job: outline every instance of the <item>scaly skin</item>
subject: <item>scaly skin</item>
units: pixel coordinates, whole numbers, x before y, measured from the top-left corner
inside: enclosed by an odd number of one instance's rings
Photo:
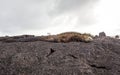
[[[75,41],[76,42],[91,42],[93,40],[92,35],[86,33],[82,34],[77,32],[66,32],[59,34],[52,36],[53,35],[49,36],[48,37],[46,40],[47,41],[59,42],[57,43],[61,42],[65,42],[63,43]]]

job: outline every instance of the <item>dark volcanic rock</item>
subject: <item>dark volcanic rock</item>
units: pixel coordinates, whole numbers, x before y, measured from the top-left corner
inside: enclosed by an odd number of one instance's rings
[[[9,43],[5,42],[0,42],[0,75],[120,75],[120,39],[116,39],[108,37],[100,37],[102,38],[97,38],[91,42],[90,43],[78,42],[60,43],[45,42],[41,41],[25,42],[13,42]]]
[[[118,39],[119,39],[119,35],[116,35],[115,38]]]
[[[100,32],[99,35],[99,37],[106,37],[106,36],[105,32]]]

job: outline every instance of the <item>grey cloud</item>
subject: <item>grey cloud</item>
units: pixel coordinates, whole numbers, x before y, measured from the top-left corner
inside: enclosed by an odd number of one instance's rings
[[[77,24],[78,26],[81,22],[82,20],[82,23],[86,23],[88,20],[88,24],[89,24],[91,18],[89,16],[87,17],[82,16],[87,14],[88,13],[89,13],[90,16],[93,13],[89,12],[87,10],[89,9],[91,12],[91,9],[88,8],[82,8],[85,7],[87,4],[88,6],[91,2],[93,5],[96,0],[1,0],[0,3],[0,33],[17,33],[21,31],[34,30],[39,30],[51,27],[52,26],[56,26],[56,23],[53,22],[57,19],[55,18],[59,18],[59,15],[63,15],[72,16],[72,18],[77,17]],[[57,22],[62,24],[62,22],[64,20],[59,19],[61,20],[57,20],[59,21]],[[86,14],[83,12],[86,12],[86,10],[87,12]],[[85,19],[89,17],[90,19]]]
[[[48,15],[47,14],[47,13],[49,10],[50,3],[53,1],[45,0],[33,0],[35,1],[31,0],[16,0],[18,1],[14,0],[5,0],[3,1],[4,0],[0,1],[0,28],[1,32],[15,32],[15,29],[24,30],[40,29],[45,28],[47,27],[50,21],[50,19]]]
[[[60,3],[59,3],[57,8],[60,9],[57,11],[62,12],[60,11],[64,12],[66,11],[69,12],[71,10],[76,10],[74,9],[78,8],[86,3],[86,1],[89,1],[87,0],[60,0]]]
[[[61,14],[60,13],[70,12],[73,11],[71,12],[76,11],[76,9],[79,10],[81,10],[81,8],[85,6],[91,2],[93,3],[99,0],[60,0],[56,1],[56,4],[54,6],[54,8],[52,12],[53,12],[53,14],[57,13]]]
[[[53,10],[49,12],[49,15],[56,17],[56,15],[63,15],[72,16],[73,14],[73,18],[77,18],[77,22],[76,27],[82,26],[91,25],[94,23],[95,23],[95,17],[93,12],[94,8],[93,8],[96,2],[100,1],[98,0],[60,0],[56,2],[56,5],[54,5],[54,9]]]

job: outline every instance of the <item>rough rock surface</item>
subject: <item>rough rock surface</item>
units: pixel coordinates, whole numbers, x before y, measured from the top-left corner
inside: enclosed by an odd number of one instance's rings
[[[106,37],[106,36],[105,32],[100,32],[99,35],[99,37]]]
[[[95,38],[92,42],[88,43],[80,42],[59,43],[45,42],[41,41],[21,42],[13,42],[9,43],[0,41],[0,75],[120,75],[120,39],[116,39],[108,37],[97,37],[99,38]]]

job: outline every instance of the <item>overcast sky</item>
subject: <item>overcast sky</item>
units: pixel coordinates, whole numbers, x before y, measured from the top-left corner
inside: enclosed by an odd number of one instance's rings
[[[94,35],[100,33],[98,32],[104,31],[108,34],[106,35],[113,35],[120,34],[120,0],[0,0],[0,36],[9,35],[17,35],[28,34],[41,35],[45,35],[48,33],[55,34],[67,31],[75,31],[85,33],[83,32],[94,34]]]

